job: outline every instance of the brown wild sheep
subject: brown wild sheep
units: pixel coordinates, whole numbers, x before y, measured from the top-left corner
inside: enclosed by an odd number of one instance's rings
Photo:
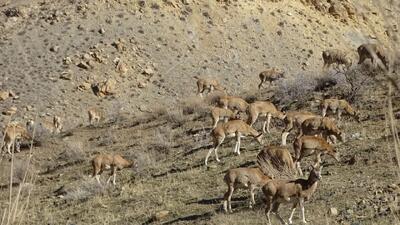
[[[303,135],[319,135],[327,139],[328,141],[328,138],[333,139],[333,143],[335,143],[337,138],[338,139],[343,142],[345,141],[345,136],[344,132],[340,131],[335,122],[333,118],[324,117],[318,116],[317,116],[305,120],[301,125],[300,132],[298,136],[299,137]]]
[[[321,179],[321,174],[322,166],[315,167],[311,166],[311,170],[308,179],[304,179],[288,180],[278,179],[272,180],[266,183],[262,188],[262,190],[266,198],[266,208],[265,212],[269,223],[271,225],[270,212],[274,213],[282,224],[287,224],[279,214],[278,212],[280,204],[285,203],[292,203],[292,210],[289,219],[289,224],[292,224],[292,220],[295,212],[296,207],[299,205],[301,210],[302,223],[307,223],[305,216],[304,202],[311,198],[316,190],[318,183]]]
[[[363,44],[358,47],[357,50],[359,56],[359,60],[358,64],[362,64],[366,59],[370,59],[373,65],[376,67],[377,62],[378,58],[382,63],[384,67],[384,69],[389,70],[389,63],[387,54],[385,50],[382,45],[374,44],[369,43],[371,44]]]
[[[99,122],[102,118],[102,113],[99,109],[95,108],[90,108],[88,109],[88,113],[89,121],[90,125],[93,125],[95,123],[99,123]]]
[[[290,131],[292,131],[294,127],[300,128],[301,125],[306,119],[311,118],[317,116],[316,114],[306,111],[290,111],[292,112],[288,112],[285,114],[285,118],[283,120],[285,124],[285,127],[282,133],[282,145],[286,145],[287,136],[289,135]]]
[[[263,83],[268,81],[270,84],[271,86],[272,82],[273,82],[279,79],[284,78],[284,71],[280,71],[276,68],[271,68],[269,69],[264,71],[259,74],[260,83],[259,83],[258,87],[259,89],[262,87]]]
[[[356,119],[357,122],[361,122],[360,120],[359,113],[351,107],[351,106],[346,100],[332,99],[324,99],[321,103],[322,112],[322,116],[325,117],[328,109],[332,110],[333,114],[337,112],[339,122],[341,120],[341,116],[343,111],[352,116]]]
[[[340,65],[344,65],[347,71],[350,67],[351,67],[352,63],[351,59],[346,56],[348,55],[344,52],[340,50],[336,49],[329,49],[331,50],[326,50],[322,52],[322,57],[324,62],[323,69],[327,69],[328,68],[333,64],[336,64],[338,68],[339,66]]]
[[[295,154],[295,164],[300,175],[302,176],[303,174],[301,169],[300,162],[302,158],[313,155],[315,156],[315,165],[320,164],[321,162],[321,155],[325,154],[329,155],[339,162],[339,154],[324,138],[317,136],[303,136],[298,138],[294,141],[293,146]]]
[[[248,123],[251,127],[255,123],[258,117],[261,116],[267,117],[267,119],[263,124],[263,133],[267,133],[266,132],[270,133],[269,127],[271,118],[274,117],[278,118],[282,120],[285,118],[285,114],[278,110],[273,103],[266,101],[256,101],[253,103],[249,104],[248,109],[248,113],[249,117],[248,119]]]
[[[238,119],[237,112],[237,110],[233,111],[232,110],[218,107],[214,107],[211,109],[211,113],[213,121],[213,129],[215,129],[216,128],[218,123],[220,120],[224,120],[225,124],[228,120],[229,119]]]
[[[237,168],[235,169],[229,169],[226,173],[224,177],[224,181],[228,187],[228,191],[224,195],[223,207],[225,212],[229,212],[232,213],[231,203],[231,199],[233,194],[236,189],[250,189],[250,198],[249,209],[255,204],[254,193],[255,189],[260,188],[272,179],[268,176],[267,176],[258,168]]]
[[[113,185],[117,184],[116,183],[116,171],[124,168],[128,168],[136,166],[135,162],[130,162],[126,160],[121,156],[117,154],[100,154],[96,156],[95,156],[92,161],[93,172],[92,177],[94,177],[100,185],[100,176],[102,172],[106,169],[111,168],[111,173],[109,179],[107,180],[107,184],[109,183],[112,177],[113,177]]]
[[[272,146],[265,146],[263,150],[258,153],[257,157],[257,161],[260,166],[265,164],[263,163],[268,162],[270,162],[273,167],[278,171],[291,173],[292,172],[296,172],[296,168],[294,162],[293,163],[293,158],[289,151],[288,147],[284,146],[274,146],[270,145]]]
[[[18,143],[16,142],[20,139],[32,140],[32,138],[25,127],[17,123],[15,124],[10,124],[6,126],[4,133],[4,145],[1,147],[6,149],[9,154],[11,154],[11,148],[14,143]],[[16,149],[17,152],[20,152],[19,146],[17,146]]]
[[[47,131],[52,134],[57,134],[61,132],[63,128],[62,119],[58,116],[54,116],[51,122],[50,121],[45,119],[45,120],[40,121],[38,125],[43,129]],[[29,130],[33,130],[34,126],[35,126],[36,122],[31,119],[27,122],[26,126],[27,126]]]
[[[239,97],[229,96],[222,96],[220,97],[218,102],[220,106],[224,108],[228,108],[232,110],[236,110],[239,112],[246,112],[249,105],[245,100]]]
[[[197,79],[197,86],[198,90],[197,91],[197,95],[199,95],[203,98],[202,94],[207,90],[207,94],[211,93],[214,89],[217,90],[221,91],[225,91],[225,90],[220,84],[218,80],[206,78],[200,78],[196,76],[193,77]]]
[[[218,148],[223,142],[226,137],[236,137],[236,144],[234,148],[234,153],[240,154],[241,137],[252,136],[261,144],[263,143],[262,140],[263,133],[259,133],[243,121],[241,120],[231,120],[226,123],[222,123],[218,124],[216,128],[211,133],[213,140],[213,147],[209,151],[206,157],[205,162],[206,167],[207,165],[208,159],[213,151],[215,152],[216,162],[220,162],[217,152]]]

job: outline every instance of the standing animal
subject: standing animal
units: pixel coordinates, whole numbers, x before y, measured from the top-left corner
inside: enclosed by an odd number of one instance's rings
[[[382,45],[374,44],[371,43],[367,44],[363,44],[358,47],[357,50],[359,56],[359,60],[358,64],[362,64],[366,59],[370,59],[373,65],[376,67],[377,62],[378,58],[382,63],[385,69],[389,71],[389,63],[387,54],[385,50]]]
[[[93,125],[95,123],[99,123],[102,118],[102,113],[99,109],[95,108],[90,108],[88,109],[88,113],[89,121],[90,125]]]
[[[14,124],[10,124],[6,126],[4,133],[4,145],[2,146],[3,150],[5,147],[7,151],[10,155],[11,153],[11,148],[13,144],[17,143],[16,151],[20,153],[19,144],[19,139],[32,140],[32,138],[25,127],[17,123]]]
[[[268,81],[270,84],[271,86],[272,82],[273,82],[279,79],[284,78],[284,71],[280,71],[276,68],[270,68],[260,73],[259,76],[260,82],[258,86],[259,90],[262,87],[263,83]]]
[[[302,158],[313,155],[315,156],[315,165],[320,164],[321,162],[321,155],[325,154],[329,155],[339,162],[339,154],[324,138],[317,136],[303,136],[298,138],[294,141],[293,146],[295,154],[295,164],[300,175],[302,176],[303,174],[301,169],[300,162]]]
[[[229,212],[232,213],[231,200],[233,194],[236,189],[249,189],[250,193],[250,199],[249,208],[251,208],[255,203],[254,195],[254,191],[258,188],[260,188],[266,184],[271,178],[263,173],[259,168],[237,168],[235,169],[229,169],[226,173],[224,177],[224,181],[228,187],[228,191],[224,195],[223,207],[225,212]]]
[[[292,112],[287,112],[284,119],[285,127],[282,133],[282,145],[286,145],[287,137],[289,134],[295,127],[300,128],[301,125],[306,119],[311,118],[317,116],[316,114],[306,111],[290,111]]]
[[[107,169],[111,168],[111,172],[110,176],[107,181],[107,185],[109,183],[112,177],[113,177],[113,185],[117,184],[116,183],[116,171],[124,168],[128,168],[136,166],[135,162],[130,162],[121,156],[117,154],[100,154],[96,156],[95,156],[91,162],[92,163],[93,171],[92,177],[94,177],[100,185],[100,176],[105,169]]]
[[[300,131],[298,137],[300,137],[304,135],[319,135],[327,139],[329,138],[333,139],[333,143],[335,143],[337,138],[338,139],[343,142],[345,141],[345,133],[341,131],[340,131],[335,122],[334,119],[327,117],[316,116],[305,120],[301,125]]]
[[[205,160],[205,165],[207,166],[208,159],[214,150],[217,162],[220,162],[217,152],[219,146],[222,144],[226,137],[236,137],[236,143],[234,149],[234,153],[240,154],[241,137],[251,136],[255,138],[262,145],[262,138],[263,134],[258,132],[243,121],[241,120],[232,120],[222,124],[221,123],[217,125],[217,127],[213,130],[211,134],[213,139],[213,148],[209,150]]]
[[[328,68],[333,64],[336,64],[338,68],[340,65],[344,65],[347,71],[350,67],[351,67],[352,63],[351,59],[349,58],[345,52],[337,49],[330,49],[322,52],[322,56],[324,63],[323,68],[324,70]]]
[[[286,172],[290,173],[292,172],[296,172],[296,168],[294,162],[293,163],[293,158],[290,153],[288,147],[284,146],[275,146],[271,145],[269,146],[265,146],[263,150],[258,153],[257,157],[257,161],[260,166],[264,165],[267,162],[271,163],[271,164],[277,171],[282,172]]]
[[[263,127],[263,133],[267,133],[266,132],[270,133],[269,127],[271,118],[274,117],[278,118],[282,120],[285,118],[285,114],[278,110],[273,103],[266,101],[256,101],[248,105],[248,116],[249,114],[248,123],[251,127],[256,121],[259,116],[263,116],[267,118],[265,122],[264,120]]]
[[[197,79],[197,95],[198,95],[202,97],[204,96],[202,95],[207,89],[207,94],[211,93],[214,90],[224,91],[224,88],[220,85],[219,81],[215,79],[205,78],[200,78],[197,76],[195,76],[193,77]]]
[[[63,127],[62,123],[62,119],[58,116],[54,116],[51,122],[48,120],[43,120],[38,123],[38,126],[42,129],[50,133],[51,134],[56,134],[60,133]],[[26,127],[27,125],[28,129],[32,131],[34,129],[36,122],[31,119],[27,121]]]
[[[287,224],[279,214],[278,212],[280,204],[285,203],[292,203],[292,210],[289,219],[289,224],[292,224],[292,220],[295,212],[296,207],[299,205],[301,210],[302,223],[307,223],[305,216],[304,202],[311,198],[317,189],[318,183],[321,179],[321,174],[322,166],[315,167],[311,166],[311,170],[308,179],[297,179],[293,180],[275,179],[268,182],[261,188],[266,198],[266,210],[265,210],[269,225],[271,225],[270,212],[274,213],[282,224]]]
[[[233,111],[232,110],[218,107],[213,107],[211,110],[211,114],[213,121],[213,129],[215,129],[216,128],[218,123],[220,120],[224,120],[225,124],[229,119],[237,119],[237,110]]]
[[[361,122],[360,120],[359,113],[351,107],[351,106],[346,100],[342,99],[343,100],[336,99],[330,98],[332,99],[324,99],[321,103],[322,112],[322,116],[325,117],[328,109],[332,110],[333,114],[337,112],[339,122],[340,121],[343,110],[344,111],[355,118],[357,122]]]
[[[220,106],[224,108],[228,108],[232,110],[236,110],[239,112],[246,112],[249,105],[245,100],[239,97],[229,96],[228,96],[225,95],[220,97],[218,102]]]

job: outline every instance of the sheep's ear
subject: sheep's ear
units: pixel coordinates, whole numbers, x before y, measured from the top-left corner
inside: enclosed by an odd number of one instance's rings
[[[310,165],[309,167],[309,171],[311,171],[315,169],[313,165]]]

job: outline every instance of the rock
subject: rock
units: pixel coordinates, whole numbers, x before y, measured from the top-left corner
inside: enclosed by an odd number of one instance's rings
[[[125,42],[123,39],[119,38],[118,40],[112,43],[112,47],[113,46],[120,52],[125,51],[126,49],[125,44],[124,46]]]
[[[17,111],[17,107],[13,106],[8,109],[9,110],[3,111],[3,115],[5,115],[9,116],[14,115]]]
[[[128,70],[128,69],[127,65],[120,60],[119,60],[116,66],[116,71],[121,74],[125,74]]]
[[[51,52],[58,52],[58,51],[60,47],[61,46],[52,46],[50,49]]]
[[[154,74],[154,70],[150,67],[146,67],[143,71],[142,74],[149,75],[153,75]]]
[[[0,101],[4,101],[5,100],[10,96],[9,91],[0,91]]]
[[[30,105],[28,105],[25,107],[26,111],[33,111],[34,110],[34,106]]]
[[[68,65],[72,64],[72,59],[70,57],[66,57],[63,59],[63,63],[66,65]]]
[[[14,97],[12,98],[18,97],[12,90],[9,90],[8,92],[10,97]]]
[[[146,83],[143,82],[139,82],[138,85],[139,88],[145,88],[147,86]]]
[[[96,95],[102,97],[106,95],[111,95],[115,94],[116,85],[117,83],[115,79],[110,78],[102,82],[95,84],[92,85],[94,91]]]
[[[60,78],[61,79],[68,80],[72,80],[73,74],[72,76],[72,71],[65,71],[61,73]]]
[[[159,221],[164,220],[170,215],[170,211],[165,210],[161,210],[163,211],[160,211],[156,213],[155,213],[153,217],[154,221]]]
[[[82,91],[90,89],[91,85],[91,84],[87,82],[84,82],[78,86],[78,90]]]
[[[329,209],[329,215],[333,216],[337,216],[338,214],[338,210],[335,208],[333,207]]]
[[[101,34],[104,34],[106,32],[104,28],[101,28],[97,31]]]
[[[90,64],[89,66],[86,62],[82,61],[76,65],[79,66],[77,67],[88,70],[91,69]]]

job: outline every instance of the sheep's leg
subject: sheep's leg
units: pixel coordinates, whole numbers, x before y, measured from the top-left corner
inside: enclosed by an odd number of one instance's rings
[[[269,225],[273,225],[272,224],[270,220],[270,213],[272,206],[272,201],[271,197],[267,197],[266,200],[266,207],[265,211],[268,221]]]
[[[7,152],[10,154],[12,154],[11,151],[12,142],[8,142],[10,143],[7,143]]]
[[[268,113],[267,118],[268,119],[264,122],[263,127],[263,132],[266,133],[266,132],[270,133],[270,128],[269,130],[270,124],[270,122],[272,117],[271,113]]]
[[[258,86],[258,89],[261,89],[262,86],[264,82],[265,81],[261,80]]]
[[[324,106],[322,110],[322,117],[325,117],[327,112],[327,106]]]
[[[338,121],[342,120],[341,119],[341,116],[342,112],[339,108],[337,111],[338,117]]]
[[[305,218],[305,213],[304,204],[304,200],[302,199],[300,199],[299,202],[301,210],[302,219],[302,223],[306,224],[307,222]]]
[[[285,130],[282,134],[282,145],[286,145],[287,142],[287,138],[289,134],[289,132],[285,132]]]
[[[212,129],[215,129],[217,126],[219,119],[220,118],[213,117],[213,121],[214,121]]]
[[[216,157],[218,157],[217,154],[217,150],[220,145],[221,145],[224,140],[225,137],[220,137],[222,138],[219,138],[216,145],[214,145],[215,147],[209,150],[209,151],[206,157],[205,162],[206,167],[207,165],[208,159],[213,151],[215,151]],[[219,159],[219,158],[216,158],[217,162],[221,161]]]
[[[238,131],[237,136],[237,151],[236,151],[238,155],[240,155],[240,151],[241,139],[241,135]]]
[[[295,202],[292,207],[291,215],[290,215],[289,219],[288,223],[289,221],[289,224],[292,224],[293,223],[292,220],[297,206],[298,202]]]
[[[234,190],[234,187],[232,186],[231,185],[229,189],[228,204],[228,209],[230,213],[234,212],[232,211],[231,200]]]
[[[321,164],[322,160],[321,159],[321,153],[316,153],[316,155],[314,167],[316,167],[316,166]]]
[[[231,206],[230,208],[231,196],[232,198],[234,188],[232,184],[228,184],[228,190],[224,195],[224,199],[223,206],[224,210],[227,214],[228,210],[228,207],[230,210]]]
[[[225,124],[226,123],[227,123],[229,118],[228,117],[224,117],[223,119]]]
[[[254,194],[255,196],[254,189],[255,191],[255,186],[251,184],[250,185],[249,190],[250,188],[250,199],[249,208],[252,209],[253,207],[254,204],[255,206],[255,198]]]
[[[287,224],[280,215],[278,211],[280,204],[281,203],[275,202],[272,207],[272,212],[274,212],[276,216],[282,224],[288,225]]]
[[[296,167],[298,172],[300,176],[303,176],[302,170],[300,165],[300,161],[298,161],[294,164],[296,164]]]

